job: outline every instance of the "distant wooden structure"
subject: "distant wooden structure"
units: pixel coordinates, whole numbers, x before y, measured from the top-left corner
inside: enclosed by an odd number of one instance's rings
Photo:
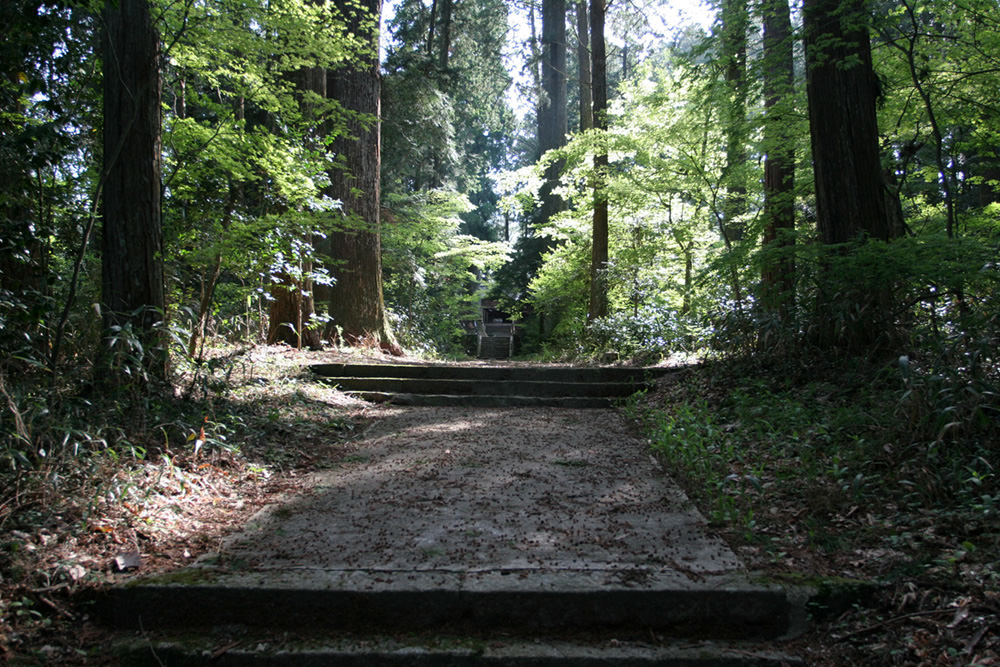
[[[482,359],[508,359],[514,355],[516,340],[518,333],[517,325],[506,312],[502,311],[495,300],[484,299],[480,303],[480,318],[472,323],[476,337],[476,344],[475,357]]]

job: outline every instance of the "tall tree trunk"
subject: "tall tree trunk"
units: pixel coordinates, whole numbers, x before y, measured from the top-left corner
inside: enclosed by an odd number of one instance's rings
[[[529,2],[529,25],[530,29],[529,42],[531,79],[536,102],[534,107],[536,134],[536,143],[540,139],[536,130],[540,127],[544,93],[542,88],[541,65],[542,58],[537,23],[535,2]],[[533,158],[538,159],[542,151],[539,144],[536,148],[537,155]]]
[[[382,286],[380,231],[380,92],[378,68],[378,20],[381,10],[381,0],[363,0],[359,9],[346,0],[337,0],[352,30],[370,37],[371,50],[361,63],[328,73],[327,94],[353,114],[348,120],[348,131],[337,138],[330,149],[343,160],[330,173],[333,196],[342,202],[344,216],[329,236],[323,249],[332,260],[331,273],[336,281],[331,287],[316,291],[318,297],[328,304],[331,323],[328,334],[340,333],[349,345],[371,339],[385,350],[397,354],[402,353],[390,329],[385,310]]]
[[[433,57],[434,40],[437,18],[437,4],[438,0],[432,0],[430,9],[428,33],[426,47],[426,53],[429,59]]]
[[[576,5],[577,54],[579,77],[579,88],[580,128],[582,132],[594,127],[591,64],[591,59],[589,45],[589,26],[587,4],[584,0],[579,0]]]
[[[590,298],[588,310],[588,322],[607,315],[608,307],[606,270],[608,262],[608,203],[605,180],[609,162],[607,150],[600,150],[594,158],[595,175],[592,226],[592,256],[590,278]],[[590,0],[590,21],[594,117],[594,127],[605,132],[608,128],[607,113],[607,100],[608,96],[605,35],[605,9],[604,0]]]
[[[878,143],[876,116],[876,102],[878,83],[873,71],[865,3],[861,0],[805,0],[803,5],[807,67],[807,90],[817,205],[817,221],[821,240],[828,245],[855,240],[862,235],[885,240],[891,239],[890,226],[886,218]]]
[[[117,373],[113,350],[108,349],[117,328],[129,325],[143,347],[143,367],[152,378],[166,377],[167,357],[163,334],[156,325],[164,318],[165,306],[161,206],[161,100],[159,39],[146,0],[119,0],[107,3],[104,10],[103,60],[104,114],[103,147],[105,181],[102,200],[102,311],[105,336],[99,358],[112,365],[111,376],[119,380],[126,379]]]
[[[541,109],[538,132],[541,153],[564,145],[567,131],[566,44],[566,0],[542,0],[542,33],[541,37],[542,55],[541,81],[544,97],[540,105]]]
[[[803,8],[807,69],[807,87],[817,211],[817,223],[821,241],[826,244],[842,244],[868,239],[889,240],[896,234],[888,217],[880,162],[876,116],[877,80],[873,72],[868,27],[869,18],[864,0],[805,0]],[[874,345],[887,342],[886,334],[890,333],[891,293],[888,286],[874,277],[875,273],[856,269],[849,272],[828,270],[819,295],[817,343],[829,348],[854,353],[869,352]]]
[[[566,55],[566,0],[542,0],[542,80],[543,96],[541,100],[538,118],[539,155],[565,145],[568,123],[567,106]],[[560,160],[549,165],[545,173],[545,181],[540,192],[541,206],[537,222],[545,222],[562,209],[564,204],[559,196],[553,193],[563,166]]]
[[[764,32],[763,72],[764,80],[765,113],[763,133],[764,149],[766,154],[764,169],[764,225],[763,246],[782,251],[782,256],[775,260],[766,259],[762,271],[762,302],[765,308],[786,317],[792,309],[794,297],[794,258],[789,251],[794,242],[790,235],[795,223],[794,204],[794,138],[788,129],[794,110],[794,74],[793,45],[788,0],[764,0],[761,4]]]
[[[746,0],[725,0],[722,4],[722,48],[725,69],[724,73],[727,97],[724,110],[726,145],[725,183],[727,191],[725,202],[725,240],[727,245],[741,241],[744,231],[744,226],[740,218],[746,211],[746,186],[744,170],[747,159],[747,121],[746,117],[747,95],[747,45],[748,14]]]

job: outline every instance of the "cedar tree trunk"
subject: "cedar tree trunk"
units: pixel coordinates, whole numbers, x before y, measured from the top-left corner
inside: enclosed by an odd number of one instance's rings
[[[592,257],[590,277],[590,297],[588,311],[588,322],[606,316],[608,307],[606,270],[608,262],[608,201],[604,181],[609,162],[606,150],[601,150],[594,158],[595,173],[594,192],[594,204],[592,222]],[[590,29],[591,37],[594,125],[597,130],[607,130],[607,97],[606,48],[604,31],[605,23],[605,9],[604,0],[590,0]]]
[[[764,36],[764,82],[765,112],[763,138],[766,155],[764,169],[764,210],[765,226],[763,236],[763,245],[783,252],[777,259],[765,259],[762,271],[762,303],[767,310],[787,316],[793,304],[794,296],[794,258],[790,253],[793,242],[790,232],[794,230],[794,138],[788,130],[794,109],[794,85],[793,44],[788,0],[762,0]]]
[[[807,67],[807,89],[817,205],[817,219],[821,240],[827,244],[837,244],[855,240],[862,235],[888,241],[892,237],[884,203],[876,118],[876,101],[879,85],[873,71],[865,3],[861,0],[805,0],[803,5]]]
[[[163,319],[165,307],[161,208],[161,101],[159,39],[152,22],[147,0],[118,0],[106,4],[103,15],[105,29],[103,36],[103,148],[105,181],[102,200],[102,312],[105,335],[98,357],[117,379],[122,380],[114,350],[109,349],[116,328],[130,325],[142,348],[144,370],[153,378],[165,378],[167,358],[163,337],[156,326]]]
[[[896,234],[888,218],[878,145],[876,106],[879,85],[872,68],[866,4],[863,0],[805,0],[803,7],[807,70],[807,87],[819,236],[824,244],[843,244],[871,239],[889,240]],[[874,347],[888,343],[891,326],[891,287],[858,264],[847,270],[835,271],[837,264],[831,256],[818,298],[816,341],[821,346],[850,353],[871,353]],[[846,246],[836,252],[851,252]]]
[[[565,144],[568,124],[566,66],[566,0],[542,0],[542,85],[543,93],[538,114],[538,130],[539,156],[550,150],[561,147]],[[541,207],[537,221],[545,222],[564,207],[561,198],[552,192],[555,187],[562,169],[562,161],[556,161],[549,165],[545,173],[545,181],[540,191]]]
[[[580,124],[581,131],[592,129],[594,125],[593,116],[591,61],[589,46],[589,21],[586,1],[580,0],[576,5],[577,55],[579,76]]]
[[[359,9],[345,0],[337,1],[352,28],[370,36],[371,51],[361,62],[327,74],[327,94],[349,112],[347,132],[334,139],[331,150],[340,160],[330,173],[333,196],[342,202],[344,215],[323,248],[332,261],[331,272],[337,282],[328,289],[317,290],[318,294],[328,305],[332,320],[330,334],[340,333],[349,345],[371,340],[394,355],[402,353],[392,334],[387,320],[383,298],[380,235],[380,92],[378,62],[378,20],[381,10],[381,0],[362,0]]]

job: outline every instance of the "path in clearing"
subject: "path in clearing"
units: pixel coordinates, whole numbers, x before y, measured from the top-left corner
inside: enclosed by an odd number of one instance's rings
[[[387,408],[388,415],[369,432],[355,461],[340,469],[317,475],[313,492],[260,516],[243,536],[227,550],[227,555],[276,572],[287,567],[327,573],[361,570],[383,572],[402,577],[420,572],[501,573],[594,573],[599,580],[624,581],[666,572],[694,580],[739,569],[736,556],[718,539],[707,534],[702,519],[675,485],[663,476],[641,442],[628,434],[619,416],[610,410],[430,408]]]
[[[186,572],[153,579],[115,591],[113,615],[120,625],[145,628],[201,628],[232,624],[250,627],[348,631],[467,633],[479,636],[591,635],[604,638],[656,631],[673,638],[770,639],[788,632],[793,608],[781,588],[751,584],[734,552],[707,530],[703,518],[650,455],[648,445],[630,433],[619,414],[609,409],[424,407],[383,406],[383,417],[356,442],[357,453],[338,468],[314,474],[307,492],[263,510],[217,553]]]

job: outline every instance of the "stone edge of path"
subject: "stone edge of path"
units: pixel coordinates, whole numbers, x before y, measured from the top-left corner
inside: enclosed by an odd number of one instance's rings
[[[470,629],[481,627],[533,632],[589,629],[601,633],[639,628],[663,630],[676,637],[737,638],[771,639],[787,635],[798,612],[783,586],[756,584],[738,574],[690,578],[676,571],[650,572],[640,584],[618,583],[607,579],[622,575],[613,571],[539,571],[500,573],[424,572],[267,570],[231,573],[202,568],[149,579],[110,591],[103,604],[108,621],[121,628],[160,627],[206,627],[231,624],[259,627],[350,629],[371,628],[420,631],[443,627]]]

